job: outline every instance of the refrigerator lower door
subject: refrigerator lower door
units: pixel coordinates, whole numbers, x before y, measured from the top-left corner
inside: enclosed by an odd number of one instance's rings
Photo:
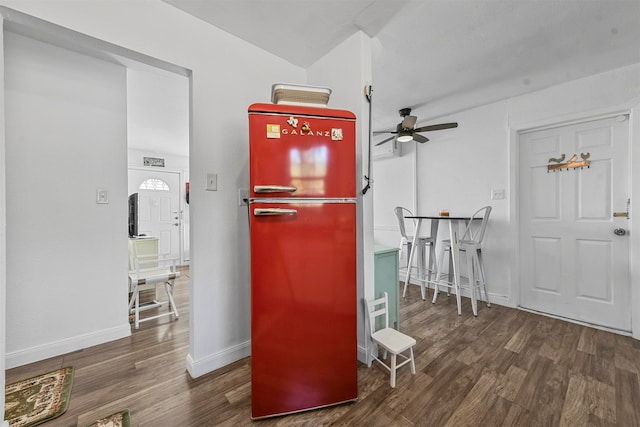
[[[285,204],[252,202],[250,209],[251,222],[252,338],[252,418],[259,418],[286,414],[350,401],[357,398],[356,277],[356,203],[295,203]]]

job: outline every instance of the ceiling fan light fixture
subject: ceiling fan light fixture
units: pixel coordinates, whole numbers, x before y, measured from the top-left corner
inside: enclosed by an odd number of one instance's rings
[[[397,141],[400,142],[409,142],[413,140],[413,136],[411,132],[407,131],[402,131],[403,132],[400,132],[398,138],[397,136]]]

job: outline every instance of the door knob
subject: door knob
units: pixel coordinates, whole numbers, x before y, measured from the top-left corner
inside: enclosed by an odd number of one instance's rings
[[[179,223],[175,223],[172,225],[177,226],[179,225]],[[624,231],[624,230],[623,229],[623,231]]]
[[[624,236],[626,234],[626,230],[622,228],[617,228],[614,230],[614,234],[618,236]]]

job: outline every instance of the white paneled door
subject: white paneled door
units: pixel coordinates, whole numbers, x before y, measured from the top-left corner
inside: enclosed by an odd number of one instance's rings
[[[627,216],[629,201],[629,125],[628,116],[619,116],[559,127],[520,133],[519,147],[520,305],[525,308],[625,331],[631,330],[630,299],[630,255],[629,226]],[[548,165],[567,164],[575,154],[577,161],[582,161],[582,154],[591,162],[589,167],[548,171]]]
[[[129,193],[138,192],[138,233],[158,238],[158,249],[160,256],[180,260],[180,206],[179,202],[180,192],[180,181],[178,173],[131,169],[129,169]]]

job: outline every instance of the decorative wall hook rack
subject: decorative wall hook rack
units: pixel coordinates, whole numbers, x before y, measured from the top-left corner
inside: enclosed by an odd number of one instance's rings
[[[581,153],[579,157],[583,160],[578,160],[578,157],[575,153],[566,163],[562,163],[566,157],[564,153],[558,158],[550,158],[548,162],[548,172],[551,171],[566,169],[566,170],[579,168],[581,169],[585,167],[590,168],[590,160],[588,160],[590,156],[589,152],[585,153]]]

